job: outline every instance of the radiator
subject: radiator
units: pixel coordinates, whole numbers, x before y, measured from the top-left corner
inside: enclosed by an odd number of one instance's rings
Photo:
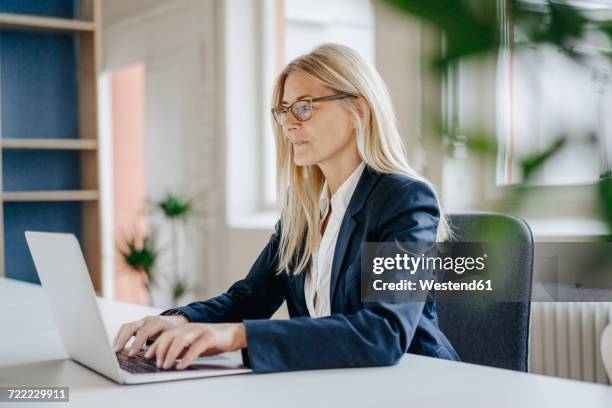
[[[601,356],[600,345],[601,334],[612,319],[612,303],[594,302],[532,302],[531,321],[529,363],[529,372],[603,384],[611,384],[606,374]]]

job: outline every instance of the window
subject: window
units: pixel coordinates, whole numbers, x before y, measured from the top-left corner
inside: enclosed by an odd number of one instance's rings
[[[349,46],[357,51],[365,58],[374,64],[374,19],[373,8],[370,0],[321,0],[317,1],[289,0],[266,0],[264,4],[263,21],[263,60],[264,88],[262,106],[262,113],[266,119],[263,123],[264,129],[261,133],[263,139],[259,146],[262,146],[260,172],[261,186],[258,199],[260,208],[270,210],[276,207],[276,175],[275,148],[269,112],[273,82],[278,74],[286,64],[299,55],[307,53],[321,43],[334,42]]]
[[[551,45],[530,43],[519,25],[513,24],[512,17],[503,13],[503,37],[507,45],[500,55],[498,71],[499,100],[498,115],[499,126],[498,138],[501,149],[497,175],[498,184],[506,185],[521,182],[518,163],[519,159],[544,150],[561,137],[566,137],[566,142],[562,149],[546,162],[529,183],[535,185],[571,185],[590,184],[610,174],[612,154],[612,67],[610,56],[611,44],[595,30],[590,31],[572,48],[580,57],[580,61]],[[610,18],[612,11],[610,2],[587,0],[569,2],[571,6],[592,18]],[[546,14],[551,12],[546,1],[523,1],[522,7],[529,11],[531,18],[545,20]]]
[[[606,39],[591,32],[574,45],[576,52],[582,55],[582,65],[550,45],[528,43],[526,34],[516,25],[505,0],[498,0],[498,14],[503,45],[499,52],[462,59],[448,69],[444,83],[444,120],[450,136],[448,142],[452,144],[452,156],[445,159],[444,195],[447,207],[454,211],[487,210],[510,212],[529,221],[537,240],[605,235],[606,229],[593,201],[598,193],[598,180],[609,175],[612,153],[612,89],[610,58],[612,46]],[[526,184],[520,173],[521,159],[543,152],[561,135],[566,135],[567,141],[560,150],[544,163]],[[471,135],[490,137],[498,142],[497,160],[483,159],[466,148],[466,142]],[[593,18],[611,19],[612,5],[609,0],[567,1]],[[548,18],[550,4],[560,4],[555,0],[518,0],[526,12],[522,14],[545,24]],[[528,186],[518,196],[512,185]]]

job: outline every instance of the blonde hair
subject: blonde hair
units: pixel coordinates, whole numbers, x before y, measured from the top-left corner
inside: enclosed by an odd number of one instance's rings
[[[412,168],[407,161],[404,145],[399,133],[390,95],[384,82],[374,67],[349,47],[330,43],[321,45],[309,53],[298,57],[289,63],[280,74],[275,83],[272,96],[272,107],[282,103],[285,82],[288,75],[293,72],[303,73],[333,90],[357,95],[364,103],[356,103],[355,97],[339,100],[355,117],[358,152],[364,163],[380,173],[399,173],[427,183],[438,197],[432,184]],[[293,161],[293,150],[280,125],[273,120],[277,159],[277,186],[282,205],[278,272],[288,269],[293,260],[296,264],[294,273],[299,273],[307,266],[317,242],[320,220],[318,204],[324,177],[318,166],[296,166]],[[440,218],[435,241],[444,241],[452,234],[447,220],[440,205]],[[365,106],[368,112],[359,112]]]

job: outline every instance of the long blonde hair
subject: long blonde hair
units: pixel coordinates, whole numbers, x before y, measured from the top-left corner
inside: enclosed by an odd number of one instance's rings
[[[272,107],[282,103],[285,82],[288,75],[293,72],[303,73],[333,90],[357,95],[363,102],[368,112],[359,112],[360,106],[353,98],[339,100],[355,117],[358,152],[364,163],[380,173],[399,173],[427,183],[435,191],[433,185],[410,166],[406,157],[404,145],[399,133],[390,95],[385,84],[375,68],[350,47],[330,43],[319,46],[309,53],[298,57],[289,63],[280,74],[275,83],[272,96]],[[293,161],[293,150],[280,125],[273,120],[277,159],[277,183],[278,193],[282,204],[278,272],[288,269],[293,262],[295,273],[299,273],[307,266],[316,245],[320,222],[319,198],[325,177],[317,166],[296,166]],[[436,239],[440,243],[451,236],[450,226],[440,205],[440,216]]]

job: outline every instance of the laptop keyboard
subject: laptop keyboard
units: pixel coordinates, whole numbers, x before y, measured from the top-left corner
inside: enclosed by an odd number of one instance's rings
[[[168,369],[158,368],[155,359],[148,359],[144,357],[144,351],[141,351],[134,356],[128,356],[128,350],[123,350],[119,352],[116,352],[117,359],[121,368],[131,373],[137,374],[138,373],[149,373],[160,372],[179,371],[173,367]],[[185,370],[211,369],[211,365],[192,364],[185,368]]]

